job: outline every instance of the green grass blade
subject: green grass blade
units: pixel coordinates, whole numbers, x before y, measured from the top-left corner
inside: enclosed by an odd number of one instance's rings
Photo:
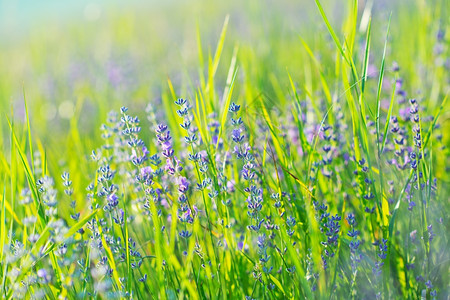
[[[32,172],[33,176],[35,174],[34,165],[34,156],[32,140],[31,135],[31,129],[29,116],[27,103],[25,91],[25,89],[23,86],[24,107],[25,106],[26,119],[28,135],[28,140],[30,152],[30,156]]]
[[[395,97],[396,86],[394,84],[393,90],[391,96],[390,104],[388,109],[388,113],[386,119],[386,123],[384,129],[382,145],[380,151],[380,155],[383,153],[387,138],[389,125],[390,124],[390,120],[392,113],[393,105]]]
[[[382,86],[384,75],[385,62],[387,45],[388,41],[389,31],[390,28],[391,14],[389,18],[386,35],[381,64],[379,75],[377,93],[376,104],[377,110],[376,123],[377,139],[378,151],[380,154],[380,144],[379,140],[380,124],[380,113],[381,103],[380,98]],[[389,122],[389,120],[386,121]]]
[[[222,107],[223,110],[217,142],[215,146],[216,150],[217,151],[220,139],[221,139],[223,132],[226,127],[226,122],[230,105],[231,103],[232,94],[234,89],[235,81],[237,75],[238,69],[235,65],[237,53],[237,48],[235,48],[235,52],[233,58],[232,63],[229,70],[229,73],[227,81],[227,87],[229,87],[224,94],[224,100],[225,98],[224,104]]]
[[[323,19],[330,34],[338,49],[342,56],[349,65],[350,63],[340,42],[339,43],[339,39],[333,29],[327,17],[319,0],[315,0],[315,2]]]
[[[67,232],[64,237],[67,239],[68,238],[74,234],[80,229],[90,220],[94,217],[95,217],[99,210],[100,209],[96,209],[75,224],[71,226],[71,228]]]
[[[363,72],[363,76],[361,82],[361,92],[363,95],[365,88],[365,87],[367,80],[367,76],[369,60],[370,49],[371,29],[371,20],[370,18],[368,25],[366,40],[365,51],[364,59]]]

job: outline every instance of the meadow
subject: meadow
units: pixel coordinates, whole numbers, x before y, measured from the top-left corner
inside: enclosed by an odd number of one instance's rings
[[[449,22],[450,2],[443,0],[355,1],[176,1],[160,2],[80,1],[84,6],[29,8],[13,15],[11,7],[0,3],[0,201],[0,264],[1,298],[9,299],[449,299],[449,265],[450,129]]]

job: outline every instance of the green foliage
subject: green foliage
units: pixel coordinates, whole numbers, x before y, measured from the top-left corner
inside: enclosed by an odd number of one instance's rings
[[[246,297],[259,299],[428,298],[446,298],[448,276],[448,265],[449,130],[447,97],[449,90],[448,1],[357,2],[317,1],[303,5],[285,0],[241,3],[237,1],[215,4],[205,1],[160,5],[148,13],[138,8],[104,6],[104,15],[95,23],[58,22],[49,20],[0,47],[0,175],[1,218],[0,229],[1,293],[3,298],[83,298],[242,299]],[[169,126],[172,148],[184,167],[170,177],[155,130],[160,123]],[[146,151],[135,145],[126,145],[141,138],[151,156],[157,153],[162,160],[161,175],[152,175],[151,184],[142,179],[143,167],[132,160]],[[180,213],[180,179],[190,181],[186,193],[189,212]],[[249,192],[253,185],[261,190],[262,208],[252,216],[249,206],[258,191]],[[179,127],[188,119],[176,111],[186,107],[196,132]],[[248,146],[252,159],[239,159],[236,154]],[[190,106],[177,107],[174,103],[180,97],[188,99]],[[140,118],[138,124],[120,120],[128,115]],[[325,234],[336,218],[338,226],[334,234]],[[189,154],[202,153],[200,161],[188,160]],[[234,141],[236,132],[245,136],[243,143]],[[185,143],[192,133],[199,139],[196,143]],[[106,208],[112,197],[118,199],[113,209]],[[155,173],[159,165],[145,162]],[[242,106],[238,112],[230,109],[234,103]],[[247,169],[255,178],[243,179]],[[231,124],[240,116],[242,127]],[[182,221],[185,215],[194,216],[191,222]],[[130,112],[116,113],[125,105]],[[259,224],[262,230],[248,229]],[[358,229],[356,237],[348,231]]]

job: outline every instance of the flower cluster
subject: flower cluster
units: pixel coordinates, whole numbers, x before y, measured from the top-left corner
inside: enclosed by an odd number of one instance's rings
[[[327,258],[333,258],[335,255],[336,248],[338,244],[338,240],[341,226],[340,225],[341,217],[337,214],[336,214],[330,218],[330,213],[326,211],[328,211],[328,206],[324,204],[319,204],[318,200],[312,203],[317,214],[317,219],[320,225],[319,230],[326,235],[326,240],[321,242],[321,244],[324,248],[324,255],[321,256],[324,269],[327,270],[328,266]]]

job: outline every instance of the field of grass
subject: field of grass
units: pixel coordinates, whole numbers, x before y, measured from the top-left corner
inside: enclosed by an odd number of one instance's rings
[[[450,2],[443,0],[355,1],[190,1],[176,0],[164,2],[79,1],[66,7],[43,0],[41,8],[25,1],[0,3],[0,238],[0,294],[4,299],[449,299],[449,284],[450,112],[448,97],[450,89],[449,24]]]

